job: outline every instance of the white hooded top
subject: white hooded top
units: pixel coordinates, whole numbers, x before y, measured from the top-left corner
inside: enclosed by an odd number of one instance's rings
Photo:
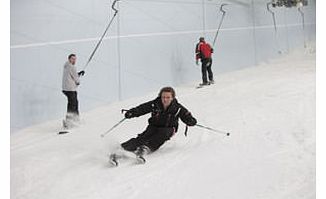
[[[62,90],[65,91],[76,91],[77,87],[80,83],[79,77],[77,73],[76,67],[73,65],[68,61],[64,64],[63,76],[62,81]]]

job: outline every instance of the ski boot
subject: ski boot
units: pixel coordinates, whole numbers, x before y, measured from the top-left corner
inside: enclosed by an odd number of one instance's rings
[[[202,88],[202,87],[210,85],[210,83],[208,82],[203,82],[205,83],[200,83],[198,87],[196,88]]]
[[[113,167],[117,167],[118,166],[117,155],[115,154],[111,154],[109,158],[109,164]]]
[[[80,118],[79,120],[79,115],[71,113],[67,113],[66,117],[63,121],[63,128],[66,129],[71,129],[75,127],[79,126]]]
[[[144,164],[146,161],[144,157],[144,155],[148,154],[149,152],[150,154],[150,150],[147,146],[143,145],[138,147],[137,148],[135,152],[136,157],[138,165],[139,164]]]

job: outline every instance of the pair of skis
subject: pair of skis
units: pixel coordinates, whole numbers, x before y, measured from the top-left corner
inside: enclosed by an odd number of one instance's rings
[[[67,119],[67,118],[63,120],[63,129],[57,133],[60,135],[70,133],[70,130],[79,126],[79,121],[74,121],[71,119]]]
[[[116,152],[110,154],[109,157],[109,163],[110,167],[116,167],[119,165],[119,161],[123,159],[132,159],[135,165],[136,164],[145,164],[146,162],[146,158],[145,160],[144,155],[149,153],[150,151],[148,147],[144,146],[140,146],[134,151],[127,151],[120,147]]]
[[[146,163],[146,159],[143,156],[135,154],[126,156],[124,155],[119,155],[115,153],[114,153],[109,156],[109,166],[111,167],[115,167],[119,166],[120,160],[125,159],[133,159],[134,162],[133,163],[138,165],[139,164],[144,164]]]
[[[67,121],[65,120],[63,120],[63,130],[59,131],[58,134],[60,135],[70,133],[69,129],[70,129],[67,124]]]
[[[196,85],[196,89],[202,88],[206,86],[208,86],[214,84],[214,82],[207,82],[209,83],[205,84],[202,83],[197,86]]]
[[[130,158],[134,159],[134,163],[137,164],[143,164],[147,161],[146,160],[144,157],[144,155],[149,154],[151,150],[146,146],[144,145],[142,145],[138,147],[137,148],[135,151],[127,151],[125,150],[121,147],[117,148],[117,150],[113,153],[110,154],[109,159],[109,163],[111,167],[115,167],[119,165],[119,161],[117,160],[126,159],[130,159]]]

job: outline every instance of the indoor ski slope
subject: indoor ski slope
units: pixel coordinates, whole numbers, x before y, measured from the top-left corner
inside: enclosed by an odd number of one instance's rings
[[[118,168],[108,168],[107,155],[118,143],[134,136],[145,128],[148,116],[126,121],[103,139],[100,135],[124,117],[120,113],[121,108],[129,108],[156,97],[157,93],[116,103],[82,114],[83,124],[69,134],[57,135],[61,125],[60,119],[25,129],[11,135],[11,199],[144,199],[261,199],[304,199],[315,198],[315,53],[298,51],[255,67],[216,76],[214,85],[195,90],[195,84],[176,88],[178,100],[188,108],[197,119],[200,124],[232,132],[230,137],[215,133],[196,127],[189,128],[188,137],[184,137],[184,125],[180,125],[179,132],[158,151],[146,157],[148,162],[144,165],[134,165],[132,160],[122,162]]]

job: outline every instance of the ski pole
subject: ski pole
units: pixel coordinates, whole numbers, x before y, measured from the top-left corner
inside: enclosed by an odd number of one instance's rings
[[[195,125],[197,126],[208,130],[218,133],[223,134],[227,136],[230,136],[230,133],[225,131],[215,129],[208,127],[198,124]]]
[[[106,134],[108,134],[110,132],[124,121],[126,118],[124,118],[121,120],[107,131],[105,133],[101,134],[102,139]],[[130,111],[126,109],[122,109],[121,112],[123,115],[123,112]]]
[[[101,43],[108,30],[112,23],[114,18],[115,18],[118,12],[118,11],[115,7],[116,2],[121,0],[114,0],[111,7],[113,11],[114,9],[114,14],[107,26],[105,30],[100,39],[96,45],[88,60],[83,69],[84,71],[92,59],[94,55]]]
[[[218,34],[224,19],[226,12],[227,11],[223,10],[223,6],[229,5],[227,4],[222,4],[220,7],[220,12],[222,12],[222,17],[218,27],[218,29],[215,35],[213,42],[213,45],[214,47]]]
[[[113,126],[108,130],[102,134],[101,135],[102,138],[107,134],[117,127],[118,126],[127,119],[125,118],[124,118],[121,120]]]

